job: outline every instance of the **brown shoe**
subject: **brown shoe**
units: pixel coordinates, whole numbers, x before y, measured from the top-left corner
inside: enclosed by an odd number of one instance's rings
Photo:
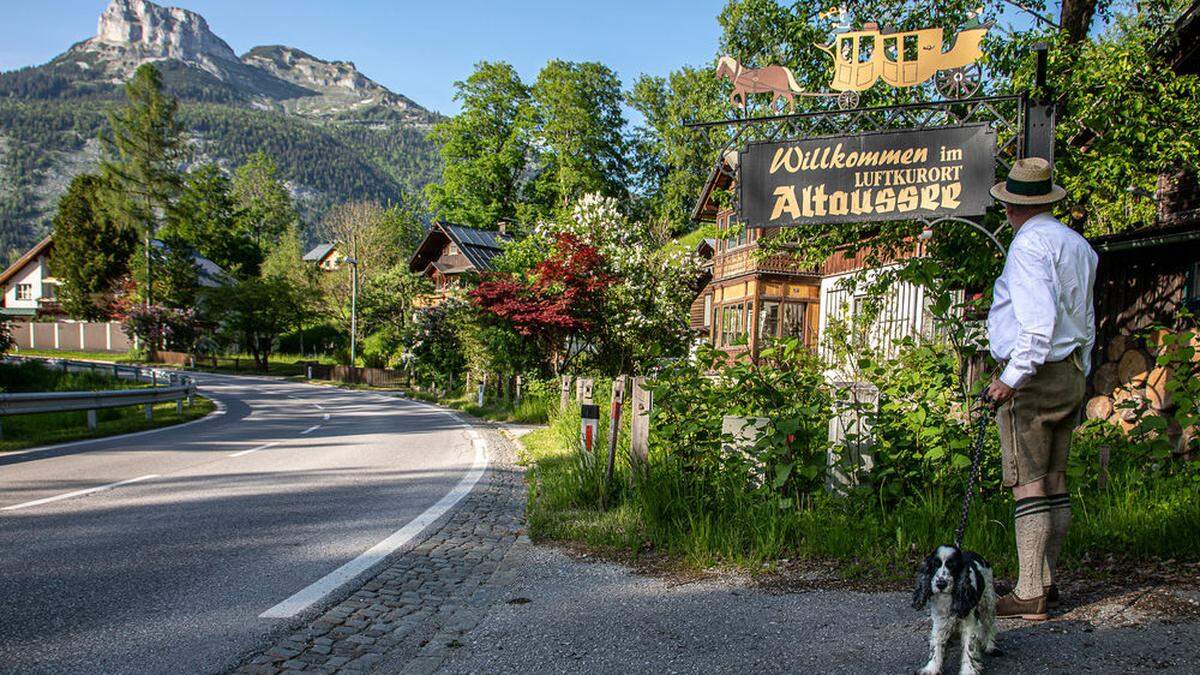
[[[1047,608],[1052,609],[1057,609],[1060,604],[1060,598],[1059,591],[1056,584],[1051,584],[1048,586],[1044,587],[1044,595],[1046,599]]]
[[[1045,595],[1028,600],[1019,598],[1014,591],[999,598],[997,602],[996,611],[996,617],[1019,617],[1026,620],[1035,621],[1042,621],[1048,618]]]

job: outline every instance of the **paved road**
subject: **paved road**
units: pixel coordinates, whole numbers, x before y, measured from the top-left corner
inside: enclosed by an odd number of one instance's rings
[[[225,414],[183,427],[125,439],[0,457],[0,672],[220,672],[350,592],[343,586],[289,619],[259,616],[384,541],[435,505],[447,506],[446,496],[478,474],[478,444],[456,419],[436,409],[375,394],[322,388],[270,379],[200,375],[200,390],[224,404]],[[58,499],[64,495],[141,478],[104,490]]]

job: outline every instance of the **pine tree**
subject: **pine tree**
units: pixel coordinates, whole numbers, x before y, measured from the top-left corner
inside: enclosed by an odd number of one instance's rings
[[[148,306],[154,304],[153,248],[150,243],[156,237],[156,231],[173,207],[182,187],[181,166],[186,156],[182,127],[176,118],[178,102],[164,92],[161,74],[150,64],[142,64],[125,87],[129,105],[109,114],[110,133],[100,135],[103,151],[101,170],[106,185],[106,201],[109,209],[121,224],[134,228],[141,235],[145,259],[145,284],[144,301]]]
[[[136,232],[118,223],[105,209],[101,198],[102,180],[96,175],[84,174],[75,177],[59,202],[53,225],[54,246],[50,264],[54,274],[61,282],[59,301],[69,316],[76,319],[101,320],[109,318],[109,300],[116,284],[128,271],[129,259],[136,246]]]
[[[186,177],[181,195],[162,233],[163,240],[180,240],[227,271],[238,276],[253,276],[257,274],[264,254],[255,240],[256,233],[245,228],[244,211],[238,208],[233,196],[230,181],[215,164],[205,164],[194,169]]]

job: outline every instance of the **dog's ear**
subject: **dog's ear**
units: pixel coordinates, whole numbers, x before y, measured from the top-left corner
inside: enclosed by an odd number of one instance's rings
[[[962,567],[954,586],[952,595],[951,612],[960,619],[965,619],[980,601],[983,591],[983,583],[982,579],[973,563],[968,563]]]
[[[912,607],[918,610],[924,608],[931,594],[932,570],[932,556],[928,557],[919,565],[912,600]]]

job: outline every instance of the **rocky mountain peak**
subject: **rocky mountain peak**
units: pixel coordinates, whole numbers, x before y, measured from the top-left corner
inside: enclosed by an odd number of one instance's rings
[[[150,58],[170,58],[188,62],[206,62],[212,59],[238,63],[238,57],[229,45],[210,30],[205,19],[198,14],[181,8],[163,7],[146,0],[111,0],[99,19],[97,36],[88,43],[99,43],[105,46],[130,49]]]

